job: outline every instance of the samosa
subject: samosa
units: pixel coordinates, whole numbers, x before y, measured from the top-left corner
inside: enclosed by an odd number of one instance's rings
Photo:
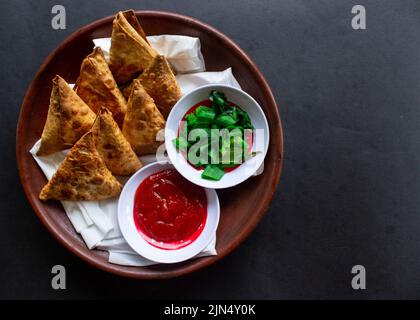
[[[165,127],[165,120],[155,104],[154,101],[148,94],[141,84],[139,80],[135,79],[133,82],[132,89],[128,102],[127,113],[123,125],[122,132],[131,145],[134,151],[139,155],[155,153],[161,142],[156,141],[156,136],[159,131]]]
[[[118,87],[105,59],[102,51],[100,47],[96,47],[83,61],[81,66],[79,78],[76,80],[75,91],[96,114],[102,106],[106,106],[111,111],[116,122],[121,126],[123,121],[126,110],[126,101]]]
[[[110,111],[105,108],[101,108],[99,112],[91,131],[94,133],[96,146],[107,167],[113,174],[120,175],[129,175],[135,172],[144,165],[142,164],[132,149],[129,142],[125,138],[117,124],[114,120]]]
[[[166,58],[162,55],[157,55],[150,66],[137,78],[141,83],[147,92],[154,100],[157,106],[166,120],[172,108],[181,96],[181,90],[173,72]],[[129,95],[131,89],[129,86],[124,92],[125,95]]]
[[[50,99],[50,103],[46,121],[41,138],[41,143],[37,155],[42,156],[48,155],[69,148],[84,134],[91,128],[95,118],[95,114],[73,90],[72,90],[64,79],[57,75],[53,78],[53,85]]]
[[[113,23],[113,27],[111,39],[110,56],[109,66],[118,84],[122,84],[127,83],[150,65],[157,53],[149,44],[133,10],[123,12],[119,12],[115,17]]]
[[[80,200],[98,200],[110,198],[119,195],[123,187],[107,168],[95,146],[94,136],[92,132],[88,132],[71,148],[67,156],[61,164],[56,172],[47,184],[41,191],[39,198],[44,201],[49,199],[79,201]]]

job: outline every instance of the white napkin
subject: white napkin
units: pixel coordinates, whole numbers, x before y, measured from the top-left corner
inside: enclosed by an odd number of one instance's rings
[[[119,228],[117,218],[117,198],[98,201],[61,201],[66,213],[77,232],[81,235],[89,249],[97,249],[109,251],[109,263],[130,266],[145,266],[155,264],[155,262],[148,260],[134,252],[124,239]],[[198,38],[179,36],[166,35],[162,36],[148,37],[149,41],[156,50],[166,56],[180,74],[176,75],[181,88],[184,94],[195,88],[209,83],[226,84],[241,88],[234,77],[230,68],[220,72],[204,72],[185,74],[186,73],[204,69],[205,64],[200,51],[200,42]],[[47,156],[40,157],[36,155],[40,144],[40,140],[35,143],[30,152],[47,178],[49,180],[56,171],[59,165],[64,159],[68,150],[63,151]],[[216,239],[216,234],[213,240],[197,257],[215,255],[217,254],[215,247]],[[110,38],[94,39],[95,45],[100,46],[106,55],[108,55],[110,43]],[[154,155],[139,157],[146,164],[157,161]],[[126,179],[119,179],[123,184]]]

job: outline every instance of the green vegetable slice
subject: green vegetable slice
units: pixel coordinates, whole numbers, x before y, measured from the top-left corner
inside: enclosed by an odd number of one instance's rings
[[[209,108],[205,107],[201,108],[201,107],[197,109],[196,114],[197,121],[203,123],[211,123],[214,119],[216,116],[216,115],[215,111]]]
[[[188,123],[196,121],[196,117],[194,113],[189,113],[189,114],[185,116],[185,118],[187,122]]]
[[[223,92],[215,91],[217,90],[212,90],[209,97],[209,100],[219,106],[223,108],[223,107],[227,102],[227,100]]]
[[[208,164],[205,169],[202,173],[201,177],[208,180],[218,181],[222,178],[225,173],[225,171],[218,166],[216,165]]]
[[[222,127],[226,127],[234,125],[236,122],[236,120],[231,117],[231,116],[223,114],[221,114],[215,119],[215,123],[219,126]]]

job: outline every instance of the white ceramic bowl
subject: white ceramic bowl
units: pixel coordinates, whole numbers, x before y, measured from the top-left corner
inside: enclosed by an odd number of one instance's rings
[[[123,189],[118,202],[118,223],[123,236],[133,250],[142,256],[150,260],[161,263],[174,263],[187,260],[195,256],[206,248],[213,239],[215,235],[219,220],[220,212],[220,206],[217,194],[213,189],[205,189],[208,204],[207,209],[207,218],[204,228],[199,236],[190,244],[182,248],[173,250],[161,249],[152,245],[144,239],[135,226],[133,209],[136,190],[143,180],[152,174],[167,169],[175,169],[169,162],[155,162],[145,166],[138,171],[128,180]]]
[[[258,103],[247,93],[239,89],[225,85],[215,85],[211,84],[200,87],[188,93],[179,100],[172,109],[167,120],[165,130],[165,145],[170,161],[178,171],[182,175],[190,181],[202,187],[216,189],[232,187],[244,181],[253,175],[262,165],[268,149],[269,141],[269,127],[264,113]],[[236,104],[243,110],[247,112],[255,129],[252,152],[258,152],[255,156],[247,160],[234,170],[226,173],[219,181],[206,180],[201,177],[202,170],[199,170],[190,165],[181,153],[177,151],[173,143],[173,139],[177,137],[180,122],[191,107],[200,102],[209,98],[209,95],[212,90],[217,90],[223,92],[226,96],[228,100]]]

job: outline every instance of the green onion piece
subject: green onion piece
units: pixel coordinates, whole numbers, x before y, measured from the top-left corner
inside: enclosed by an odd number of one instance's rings
[[[187,122],[187,123],[194,122],[196,119],[196,117],[194,113],[191,113],[187,115],[186,114],[185,118]]]
[[[198,115],[200,112],[205,111],[213,111],[213,109],[204,105],[200,105],[200,106],[196,108],[194,113],[196,114],[194,115]]]
[[[212,164],[208,165],[207,165],[205,169],[202,173],[201,177],[205,179],[210,180],[218,181],[222,178],[225,173],[225,171],[216,165],[210,165]]]
[[[222,107],[226,104],[226,100],[227,100],[224,94],[224,93],[214,90],[212,91],[211,92],[209,98],[210,101],[216,104],[221,107]]]
[[[235,124],[236,122],[236,120],[231,117],[231,116],[223,114],[221,114],[215,119],[215,123],[220,126],[223,127],[227,127]]]
[[[233,119],[238,120],[239,120],[238,112],[237,107],[233,106],[230,106],[226,108],[225,109],[224,113],[232,117]]]
[[[246,112],[242,110],[237,109],[238,119],[239,119],[239,123],[243,128],[248,129],[254,129],[253,124],[252,126],[251,120],[247,112]]]
[[[197,123],[197,120],[195,114],[191,114],[193,113],[189,114],[185,117],[185,118],[187,122],[187,125],[188,131],[194,128]]]
[[[205,106],[200,106],[196,109],[195,114],[198,121],[198,122],[211,123],[214,119],[216,116],[216,114],[214,110]]]

